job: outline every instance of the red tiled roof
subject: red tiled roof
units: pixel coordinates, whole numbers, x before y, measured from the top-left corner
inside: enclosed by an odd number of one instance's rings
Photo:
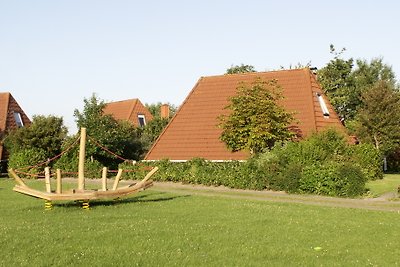
[[[106,104],[104,110],[104,114],[108,114],[113,116],[117,120],[125,120],[131,122],[134,126],[139,126],[138,115],[144,115],[146,122],[152,121],[153,117],[146,107],[141,103],[139,99],[131,99],[127,100],[112,102]]]
[[[20,114],[22,121],[24,125],[28,125],[32,122],[30,120],[10,93],[8,92],[0,93],[0,138],[8,131],[15,129],[18,127],[15,120],[14,112],[18,112]],[[3,159],[4,154],[3,152],[4,150],[0,142],[0,160]]]
[[[4,93],[0,93],[0,133],[4,131],[6,128],[7,114],[8,106],[10,95],[10,93],[6,92]]]
[[[249,154],[245,151],[230,152],[219,138],[222,131],[218,126],[219,122],[218,117],[228,111],[223,109],[229,102],[229,97],[235,95],[237,86],[241,82],[251,83],[258,77],[266,81],[276,79],[278,83],[283,89],[284,99],[282,103],[288,111],[293,111],[298,122],[295,126],[301,131],[302,136],[306,136],[313,132],[317,132],[326,127],[334,127],[344,129],[327,98],[323,96],[330,113],[330,117],[324,117],[318,100],[317,93],[323,95],[323,93],[314,76],[309,69],[297,69],[278,71],[204,77],[199,80],[169,124],[164,130],[156,142],[146,156],[146,160],[158,160],[167,158],[171,160],[188,160],[194,157],[199,157],[211,160],[240,160],[248,158]]]

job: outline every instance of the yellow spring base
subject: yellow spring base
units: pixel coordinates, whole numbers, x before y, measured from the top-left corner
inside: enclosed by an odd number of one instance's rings
[[[45,202],[45,210],[52,210],[53,208],[52,202],[47,200]]]
[[[83,201],[82,204],[82,208],[85,210],[89,210],[90,209],[89,202],[90,201]]]

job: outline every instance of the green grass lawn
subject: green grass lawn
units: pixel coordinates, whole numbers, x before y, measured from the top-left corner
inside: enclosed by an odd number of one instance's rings
[[[165,193],[148,190],[130,198],[117,202],[93,202],[89,211],[83,210],[73,203],[62,203],[50,211],[44,211],[44,201],[19,194],[12,191],[13,181],[8,179],[0,179],[0,201],[1,205],[0,228],[0,236],[1,266],[181,266],[394,266],[400,264],[400,214],[396,212],[373,211],[358,209],[325,207],[297,204],[227,198]],[[314,247],[322,247],[319,251]]]
[[[385,193],[392,192],[397,192],[398,188],[400,185],[400,174],[385,174],[383,179],[381,180],[371,181],[366,184],[366,186],[369,190],[373,196],[379,196]]]

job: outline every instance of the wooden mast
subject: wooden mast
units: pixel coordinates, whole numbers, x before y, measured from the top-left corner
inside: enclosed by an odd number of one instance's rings
[[[85,188],[84,168],[85,158],[86,137],[86,128],[81,128],[80,141],[79,159],[78,172],[78,190],[84,190]]]

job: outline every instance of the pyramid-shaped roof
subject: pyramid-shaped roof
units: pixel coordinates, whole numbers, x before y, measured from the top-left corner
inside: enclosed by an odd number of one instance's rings
[[[252,83],[255,79],[260,78],[265,81],[275,79],[282,88],[284,97],[282,104],[289,111],[295,112],[294,116],[297,122],[294,126],[300,130],[301,136],[306,136],[313,132],[317,132],[327,127],[332,127],[344,129],[337,115],[323,93],[312,72],[307,68],[301,69],[276,71],[214,76],[200,78],[176,114],[157,140],[146,156],[146,160],[158,160],[162,159],[179,160],[189,160],[195,157],[199,157],[211,160],[240,160],[247,159],[249,155],[248,151],[230,152],[225,145],[219,138],[222,132],[218,126],[219,122],[218,117],[222,114],[228,114],[228,110],[224,109],[229,103],[229,98],[236,94],[236,89],[241,82]],[[329,116],[324,115],[321,105],[322,100],[329,112]]]
[[[148,110],[140,101],[139,99],[129,99],[125,100],[107,103],[103,111],[105,115],[106,114],[112,115],[116,120],[123,120],[131,122],[134,126],[139,126],[139,121],[138,116],[142,114],[145,118],[145,121],[148,122],[152,120],[153,118],[152,114]]]
[[[30,124],[31,122],[30,120],[16,101],[13,97],[10,92],[0,92],[0,141],[7,132],[16,128],[20,127],[19,125],[25,126]],[[1,141],[0,143],[0,160],[4,159],[5,155],[3,147]],[[18,118],[19,122],[16,121]]]

